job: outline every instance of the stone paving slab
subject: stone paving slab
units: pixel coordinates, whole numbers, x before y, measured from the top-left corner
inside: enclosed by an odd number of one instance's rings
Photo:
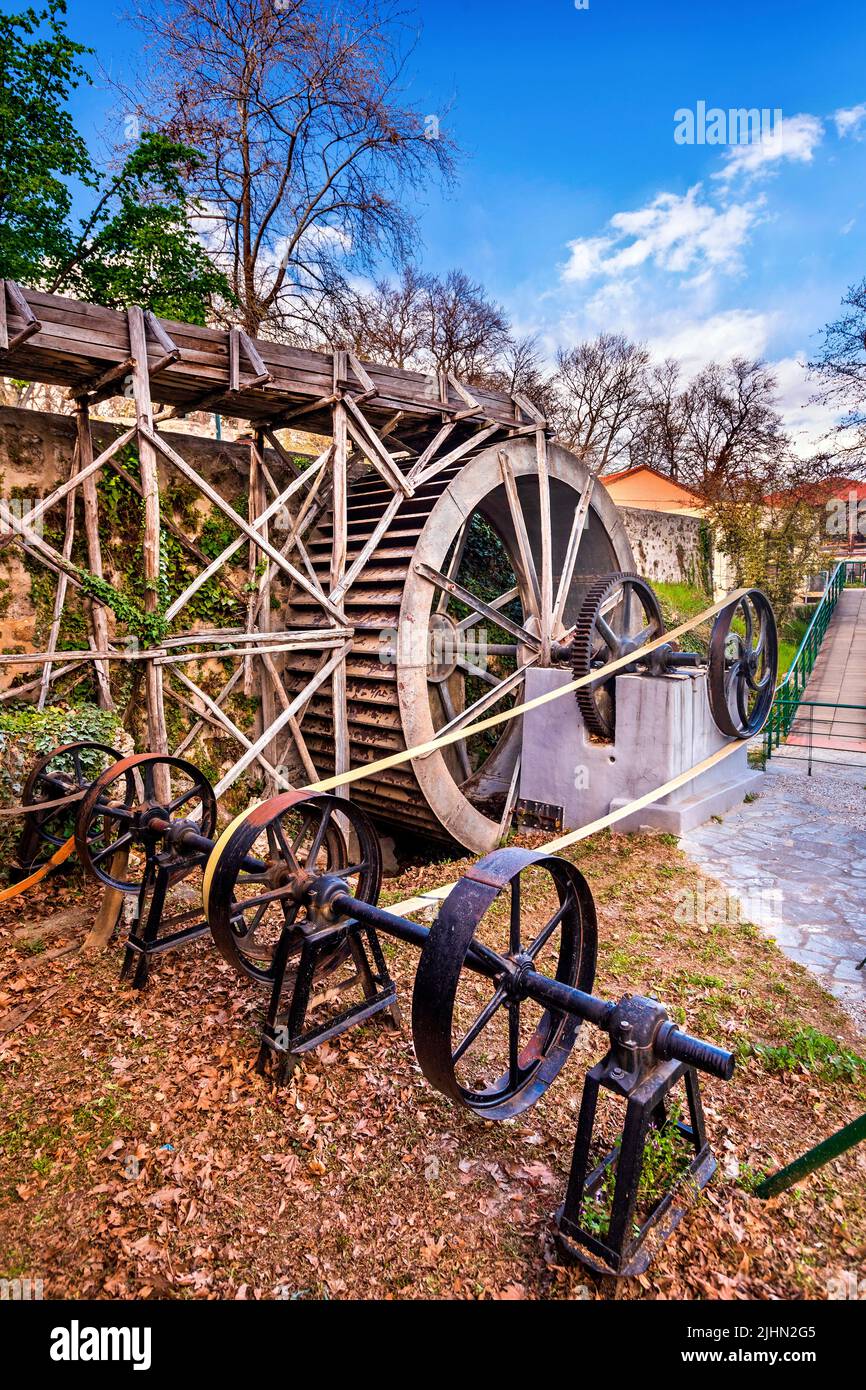
[[[765,935],[774,937],[786,955],[810,969],[840,1001],[860,1028],[866,1033],[866,970],[856,969],[866,955],[866,793],[862,778],[842,778],[823,773],[813,778],[774,761],[765,775],[759,798],[726,815],[721,822],[710,821],[680,837],[679,845],[700,869],[742,899],[742,920],[754,922]]]

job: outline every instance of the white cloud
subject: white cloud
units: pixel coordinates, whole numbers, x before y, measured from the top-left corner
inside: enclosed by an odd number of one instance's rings
[[[837,132],[840,138],[851,136],[861,138],[861,127],[866,126],[866,102],[850,108],[842,108],[833,113]]]
[[[820,450],[827,434],[839,420],[839,413],[827,405],[813,399],[818,384],[808,376],[805,353],[801,353],[781,359],[770,364],[778,384],[778,406],[782,414],[786,429],[790,432],[796,452],[804,457],[809,457]]]
[[[713,175],[715,179],[729,182],[736,176],[757,177],[772,173],[781,161],[811,163],[816,149],[823,137],[824,127],[821,118],[808,114],[798,114],[781,120],[762,130],[760,138],[749,143],[733,145],[726,151],[724,168]]]
[[[613,214],[606,235],[576,239],[568,244],[569,258],[560,271],[563,282],[578,283],[601,277],[617,279],[648,265],[675,274],[700,273],[713,268],[731,272],[740,268],[742,247],[760,214],[760,201],[719,206],[701,198],[701,185],[696,185],[682,196],[663,192],[642,208]]]
[[[724,361],[739,356],[751,359],[764,356],[773,326],[772,316],[748,309],[731,309],[700,318],[673,316],[657,325],[657,330],[647,338],[647,345],[654,358],[661,360],[672,358],[680,362],[684,375],[690,377],[712,361]]]

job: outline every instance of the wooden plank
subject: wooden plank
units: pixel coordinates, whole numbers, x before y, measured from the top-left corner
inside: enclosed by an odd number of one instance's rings
[[[0,279],[0,351],[8,350],[9,342],[6,303],[6,299],[5,280]]]

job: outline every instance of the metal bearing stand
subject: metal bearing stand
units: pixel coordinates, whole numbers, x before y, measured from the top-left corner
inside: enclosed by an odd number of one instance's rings
[[[652,1235],[662,1242],[676,1228],[695,1194],[707,1185],[717,1166],[707,1141],[696,1069],[678,1060],[662,1060],[656,1049],[656,1039],[669,1020],[663,1005],[645,998],[626,996],[619,1004],[610,1026],[612,1045],[604,1059],[589,1070],[585,1080],[566,1200],[556,1214],[557,1242],[565,1259],[577,1260],[599,1273],[623,1276],[642,1274],[652,1260]],[[672,1127],[694,1149],[694,1157],[675,1185],[658,1201],[638,1229],[635,1225],[635,1214],[646,1147],[652,1128],[663,1134]],[[588,1172],[598,1098],[602,1087],[627,1101],[620,1141],[592,1171]],[[613,1171],[615,1180],[607,1233],[604,1240],[580,1223],[588,1204],[596,1199]],[[671,1120],[667,1103],[671,1090],[684,1079],[690,1123]]]

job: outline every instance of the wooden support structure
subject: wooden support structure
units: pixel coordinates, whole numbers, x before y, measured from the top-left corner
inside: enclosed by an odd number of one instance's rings
[[[202,734],[226,741],[232,753],[215,790],[226,791],[248,770],[270,791],[374,762],[376,754],[424,741],[428,706],[434,729],[460,729],[504,699],[518,700],[528,667],[548,664],[562,627],[590,505],[600,507],[582,464],[579,483],[564,483],[562,451],[549,444],[545,419],[527,398],[465,383],[452,371],[425,374],[363,362],[352,350],[312,351],[249,337],[240,327],[217,329],[165,321],[135,306],[124,313],[22,288],[8,281],[0,285],[0,374],[65,387],[76,414],[76,454],[70,475],[19,518],[0,496],[0,551],[14,543],[57,575],[56,599],[45,652],[0,657],[0,672],[40,667],[38,675],[0,693],[46,701],[54,681],[67,673],[79,680],[90,670],[100,705],[112,704],[111,674],[132,664],[134,692],[143,681],[147,747],[159,753],[171,752],[165,698],[186,714],[186,726],[174,752],[186,756]],[[480,781],[477,750],[458,740],[446,760],[439,755],[352,786],[352,795],[390,824],[461,839],[470,848],[488,847],[505,831],[519,787],[519,760],[512,757]],[[141,500],[141,532],[127,540],[141,549],[147,637],[137,643],[111,604],[112,563],[99,534],[99,478],[107,468],[119,473]],[[193,466],[177,437],[159,426],[203,409],[247,422],[247,512],[213,483],[206,465]],[[513,575],[487,600],[462,583],[464,553],[481,498],[502,535]],[[175,474],[234,532],[214,559],[166,513],[165,486]],[[123,391],[134,403],[135,421],[98,454],[93,449],[91,406]],[[68,652],[59,644],[64,607],[71,592],[84,590],[90,650]],[[196,630],[189,605],[213,581],[237,600],[237,614]],[[317,457],[297,460],[275,432],[294,424],[325,440]],[[163,552],[167,534],[182,546],[188,576],[168,594]],[[36,523],[63,504],[66,513],[62,550],[44,541]],[[423,645],[433,630],[459,643],[456,656],[437,665]],[[490,817],[474,811],[459,787],[476,781],[479,803],[492,796]],[[494,661],[461,649],[490,630]],[[119,453],[134,442],[138,469],[122,465]],[[430,790],[434,777],[455,783],[441,800]],[[255,728],[238,697],[257,699]],[[481,490],[461,492],[461,479],[476,474]],[[610,568],[630,568],[624,547]],[[406,635],[416,644],[406,659],[399,650]]]

